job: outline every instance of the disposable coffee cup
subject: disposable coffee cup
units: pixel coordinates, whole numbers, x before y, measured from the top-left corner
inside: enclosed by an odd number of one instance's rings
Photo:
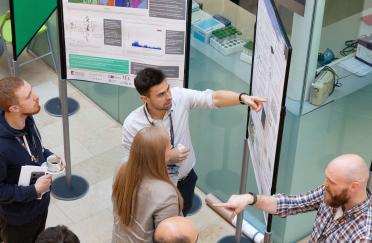
[[[60,158],[55,155],[49,155],[51,156],[47,157],[47,168],[49,172],[59,172],[61,169],[61,163],[62,163]]]

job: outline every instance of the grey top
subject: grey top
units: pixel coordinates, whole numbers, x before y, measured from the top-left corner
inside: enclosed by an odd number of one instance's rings
[[[181,213],[178,204],[178,196],[174,187],[166,182],[155,179],[147,178],[142,181],[137,194],[137,203],[135,206],[136,210],[132,225],[126,226],[119,223],[119,219],[114,207],[114,222],[112,238],[112,243],[120,243],[153,242],[153,234],[156,227],[161,221],[167,218],[180,215]]]

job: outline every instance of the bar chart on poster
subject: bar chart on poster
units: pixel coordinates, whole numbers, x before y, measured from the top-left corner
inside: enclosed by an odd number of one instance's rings
[[[63,73],[67,79],[74,79],[133,87],[133,81],[137,72],[143,68],[150,67],[161,69],[166,75],[171,86],[183,86],[185,76],[187,48],[187,42],[188,0],[154,0],[150,2],[146,0],[61,0],[63,21],[61,25],[63,29],[63,36],[65,69]]]
[[[272,195],[272,186],[276,183],[274,179],[279,158],[282,128],[284,120],[286,87],[291,53],[291,46],[280,22],[272,0],[261,0],[258,5],[256,27],[256,31],[251,88],[251,94],[256,96],[265,97],[267,101],[260,112],[250,112],[248,127],[248,143],[251,159],[258,188],[259,194]]]

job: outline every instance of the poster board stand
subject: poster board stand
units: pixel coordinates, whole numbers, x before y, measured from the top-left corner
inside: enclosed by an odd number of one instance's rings
[[[89,186],[88,182],[82,177],[76,175],[72,175],[71,170],[70,140],[69,133],[68,107],[67,100],[67,81],[59,78],[59,97],[61,105],[62,117],[63,128],[64,148],[64,153],[66,164],[66,175],[53,180],[52,187],[52,193],[54,197],[60,200],[64,200],[69,201],[78,199],[84,196],[88,192]]]
[[[248,113],[246,137],[246,141],[249,149],[245,149],[244,153],[249,152],[249,155],[243,155],[247,158],[247,162],[243,160],[240,190],[240,194],[246,193],[245,188],[247,179],[248,156],[253,166],[258,192],[258,194],[267,195],[272,195],[276,193],[276,187],[285,115],[286,109],[285,104],[288,79],[292,48],[282,24],[273,0],[259,0],[257,8],[253,54],[253,59],[251,72],[250,95],[255,96],[263,97],[267,100],[260,111]],[[266,229],[263,238],[263,242],[272,242],[272,235],[271,231],[272,223],[272,215],[265,213]],[[243,214],[242,212],[238,218],[236,229],[235,243],[241,242],[241,238]],[[252,239],[256,242],[261,242],[262,238],[258,239]]]
[[[59,97],[55,97],[50,99],[45,103],[44,108],[49,115],[57,117],[61,117],[62,115],[62,109],[61,100]],[[67,98],[68,116],[75,114],[79,109],[80,108],[80,104],[75,99],[68,97]]]
[[[236,230],[235,235],[233,236],[227,236],[222,238],[217,242],[220,243],[234,243],[232,242],[240,243],[251,242],[253,241],[243,236],[242,238],[242,231],[243,217],[244,211],[243,211],[237,215]],[[241,172],[240,185],[239,194],[243,194],[246,193],[246,184],[248,171],[249,151],[248,144],[248,140],[246,137],[244,140],[243,150],[242,167]]]
[[[267,231],[266,231],[264,235],[264,243],[271,243],[272,241],[272,233]]]
[[[61,71],[59,68],[59,97],[61,108],[63,128],[64,148],[64,153],[66,164],[66,175],[58,178],[53,181],[51,191],[54,197],[58,199],[63,200],[69,201],[78,199],[84,196],[88,192],[89,186],[88,182],[82,177],[76,175],[72,175],[71,168],[70,140],[69,131],[68,109],[67,92],[67,82],[61,78]],[[62,49],[64,44],[61,40],[61,35],[62,35],[60,26],[63,22],[62,23],[62,18],[60,1],[58,1],[58,7],[57,5],[58,13],[57,12],[58,18],[57,24],[59,32],[58,31],[59,38],[58,38],[60,50],[61,61],[63,57],[61,49]]]

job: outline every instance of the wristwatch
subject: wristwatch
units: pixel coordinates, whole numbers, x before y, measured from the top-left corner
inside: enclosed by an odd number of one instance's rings
[[[244,95],[248,95],[249,94],[243,92],[239,94],[239,101],[242,105],[246,105],[245,104],[242,100],[242,96]]]
[[[250,194],[253,198],[253,199],[252,203],[247,204],[249,205],[254,205],[257,201],[257,195],[256,194],[252,192],[248,192],[248,194]]]

